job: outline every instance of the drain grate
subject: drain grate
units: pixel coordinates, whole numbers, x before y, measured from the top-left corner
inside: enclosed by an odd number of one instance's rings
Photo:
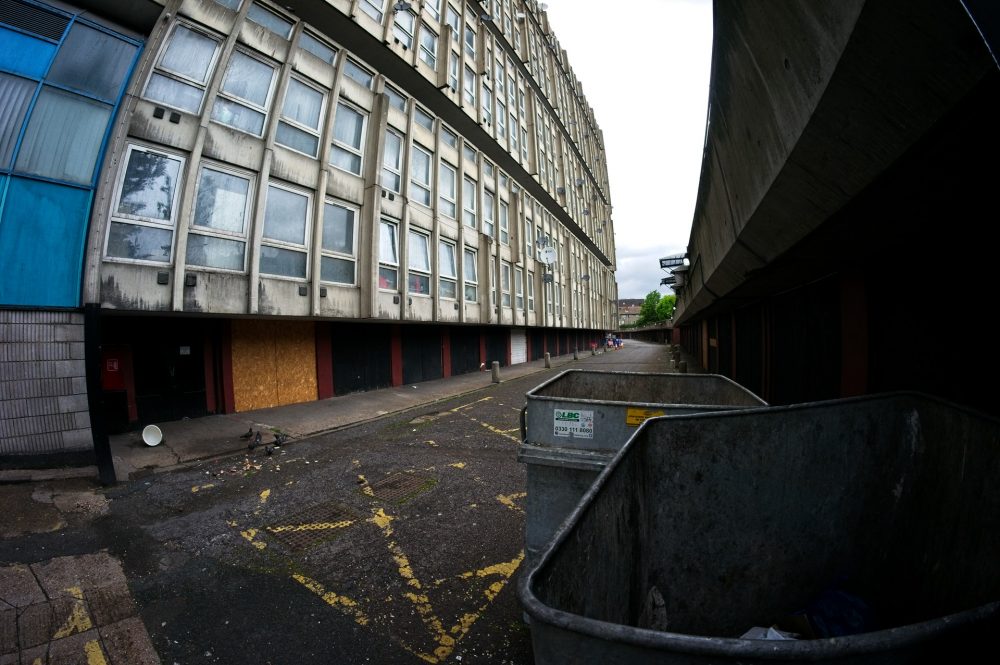
[[[293,551],[301,550],[332,539],[341,531],[359,519],[342,505],[333,502],[329,502],[310,507],[285,519],[280,523],[264,527],[270,535]]]
[[[412,474],[396,473],[369,486],[370,494],[376,498],[386,501],[402,502],[428,489],[435,484],[433,479]]]

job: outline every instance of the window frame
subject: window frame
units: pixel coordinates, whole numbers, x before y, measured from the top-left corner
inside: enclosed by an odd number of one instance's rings
[[[313,136],[316,140],[316,148],[313,154],[307,153],[279,141],[277,137],[277,128],[275,132],[275,142],[286,148],[313,158],[317,158],[322,142],[322,126],[325,117],[328,97],[325,90],[319,88],[296,76],[290,76],[285,89],[285,97],[282,103],[278,119],[278,125],[285,124],[293,128]],[[313,128],[285,115],[285,106],[288,100],[288,94],[293,81],[319,94],[321,100],[316,127]],[[364,128],[361,134],[364,135]]]
[[[337,57],[340,53],[340,49],[330,44],[311,31],[307,30],[303,30],[298,40],[298,48],[321,61],[326,63],[331,66],[335,65]],[[323,57],[311,48],[303,43],[305,39],[309,39],[319,47],[330,51],[332,55],[329,60]]]
[[[433,167],[434,156],[432,151],[415,142],[412,145],[410,155],[409,181],[408,197],[410,201],[428,207],[430,207],[433,200],[432,196],[433,184]],[[426,156],[427,160],[427,181],[423,182],[417,179],[418,174],[418,169],[414,159],[418,154]],[[414,194],[414,189],[425,196],[419,199]]]
[[[311,245],[314,192],[276,180],[269,179],[267,185],[267,193],[263,202],[264,210],[262,214],[260,244],[261,249],[266,246],[281,250],[298,252],[305,255],[305,276],[284,275],[266,272],[260,268],[260,261],[263,257],[262,252],[258,260],[258,271],[260,275],[265,275],[269,278],[302,282],[310,280],[311,270]],[[267,219],[267,203],[272,188],[286,191],[296,195],[303,196],[306,200],[305,215],[302,244],[274,238],[270,238],[266,235]]]
[[[463,302],[479,303],[478,288],[479,284],[478,277],[478,254],[477,250],[467,247],[463,247]],[[469,298],[470,288],[473,298]],[[470,268],[473,275],[469,276]]]
[[[501,301],[501,306],[508,309],[511,308],[512,301],[511,296],[511,281],[512,277],[511,270],[511,263],[505,260],[501,260],[501,273],[500,277]]]
[[[534,273],[531,271],[526,271],[527,278],[526,287],[527,311],[534,311]]]
[[[384,18],[385,12],[385,0],[359,0],[358,5],[359,9],[376,22],[381,24]]]
[[[510,245],[509,222],[509,204],[505,201],[501,199],[498,199],[498,216],[499,238],[502,245]]]
[[[246,20],[251,22],[281,37],[286,40],[290,39],[294,28],[295,22],[291,20],[259,2],[252,2],[247,11]],[[254,20],[249,14],[256,8],[263,12],[272,16],[283,22],[288,24],[288,29],[284,34],[276,32],[269,26]]]
[[[465,63],[463,71],[463,102],[475,109],[477,105],[478,95],[478,76],[474,70]]]
[[[400,44],[407,50],[412,49],[417,22],[416,17],[410,9],[405,9],[394,13],[392,33],[395,41]],[[409,22],[408,26],[401,23],[401,17],[406,18]]]
[[[518,310],[524,310],[524,269],[515,265],[514,272],[514,282],[515,308]]]
[[[344,63],[343,70],[343,77],[347,78],[366,89],[371,90],[376,76],[366,67],[357,62],[352,58],[347,58]],[[367,80],[363,82],[351,74],[356,73],[365,76]]]
[[[348,153],[359,157],[359,166],[357,172],[349,170],[334,163],[328,157],[328,161],[332,167],[354,175],[361,176],[364,169],[364,161],[365,145],[367,140],[368,120],[368,114],[362,109],[352,104],[345,101],[343,97],[339,97],[336,103],[338,108],[334,110],[334,120],[331,127],[332,131],[330,138],[331,144],[331,156],[336,149],[342,150]],[[336,139],[336,116],[341,105],[362,117],[362,127],[360,141],[360,147],[356,148],[343,144]]]
[[[379,241],[378,264],[379,269],[377,286],[378,290],[399,293],[399,239],[398,235],[399,223],[393,220],[383,217],[379,221]],[[387,228],[392,229],[392,239],[393,243],[392,248],[393,260],[389,260],[384,257],[384,248],[382,242],[382,228]],[[389,286],[383,286],[383,270],[393,273],[393,285]]]
[[[254,196],[256,192],[256,173],[237,169],[225,164],[209,160],[204,160],[199,164],[194,195],[188,223],[188,247],[190,247],[190,236],[194,235],[212,237],[233,241],[240,241],[244,246],[243,268],[238,270],[213,266],[203,266],[190,263],[185,255],[185,265],[194,269],[243,274],[247,272],[250,256],[247,250],[249,246],[249,232],[252,225],[252,215],[254,207]],[[247,193],[244,205],[242,232],[235,232],[196,224],[196,214],[199,196],[202,190],[202,175],[206,169],[234,177],[240,178],[247,181]]]
[[[175,22],[171,28],[170,33],[163,43],[143,87],[142,97],[155,104],[160,104],[179,111],[196,115],[201,115],[204,110],[207,88],[220,61],[223,38],[191,22],[181,19]],[[167,68],[162,63],[172,42],[174,36],[179,28],[183,28],[215,42],[215,47],[206,71],[205,81],[199,81],[183,74]],[[197,109],[192,111],[166,101],[152,98],[147,96],[146,92],[152,80],[155,75],[160,75],[164,77],[201,90],[201,97]]]
[[[397,131],[393,128],[387,126],[385,134],[387,139],[383,147],[382,167],[381,167],[379,183],[382,188],[397,194],[401,194],[402,190],[402,161],[404,153],[404,146],[405,140],[402,134]],[[396,153],[396,162],[395,167],[385,162],[390,155],[388,148],[390,135],[398,142],[398,150]],[[388,186],[385,181],[388,173],[388,177],[394,177],[398,183],[395,187]]]
[[[457,202],[458,172],[457,168],[443,159],[439,161],[438,186],[439,201],[438,206],[439,213],[444,216],[457,221]],[[441,173],[446,170],[450,171],[452,187],[450,192],[446,192],[444,187],[446,180]]]
[[[488,189],[485,189],[483,193],[483,202],[481,218],[482,224],[482,233],[492,238],[495,238],[496,228],[496,195]]]
[[[463,212],[462,219],[462,223],[466,226],[473,229],[479,229],[476,198],[477,196],[478,182],[463,174],[462,206]],[[467,190],[471,186],[471,192]]]
[[[437,71],[438,47],[438,34],[434,31],[425,22],[420,22],[420,35],[418,39],[418,57],[433,70]],[[431,37],[430,43],[433,47],[429,47],[425,40],[429,34]]]
[[[412,228],[408,230],[407,245],[407,294],[425,297],[431,297],[431,279],[432,267],[430,254],[431,234],[421,229]],[[418,257],[416,245],[412,240],[419,237],[423,242],[423,252],[418,255],[426,261],[426,267],[414,266],[414,259]],[[426,291],[414,290],[414,277],[421,279],[420,283],[426,286]]]
[[[458,300],[457,282],[458,278],[457,263],[457,247],[454,241],[439,238],[438,255],[438,270],[439,284],[438,295],[440,299],[451,300]],[[450,267],[445,258],[446,252],[442,251],[446,246],[450,251]],[[452,295],[445,295],[446,289],[441,287],[449,283]],[[450,268],[450,272],[446,272],[446,266]]]
[[[326,196],[324,200],[323,219],[321,223],[325,232],[326,218],[326,206],[337,207],[351,212],[352,238],[352,246],[350,254],[333,249],[328,249],[324,247],[321,240],[320,251],[320,279],[321,283],[345,286],[356,286],[358,282],[357,259],[359,217],[360,217],[360,208]],[[348,261],[352,264],[353,281],[349,283],[326,280],[322,278],[322,258],[329,258],[342,261]]]
[[[256,55],[251,49],[236,47],[231,54],[217,92],[211,115],[211,121],[243,133],[259,137],[263,137],[267,130],[268,120],[276,88],[276,81],[279,73],[277,65],[267,60],[261,55]],[[238,54],[264,64],[272,70],[264,105],[260,106],[254,102],[224,90],[227,75],[234,58]],[[254,133],[216,118],[216,106],[220,98],[259,113],[263,116],[260,133]]]

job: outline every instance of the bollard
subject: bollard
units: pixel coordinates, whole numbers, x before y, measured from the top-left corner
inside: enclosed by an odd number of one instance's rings
[[[574,355],[573,353],[574,360],[579,360],[579,349],[574,349]]]
[[[596,356],[597,354],[596,347],[592,347],[592,356]]]
[[[678,367],[680,373],[687,373],[687,362],[683,360],[679,362]]]
[[[501,383],[500,374],[500,365],[498,361],[492,361],[492,383]]]
[[[544,357],[544,364],[545,368],[551,368],[551,363],[550,354],[549,352],[545,352]]]

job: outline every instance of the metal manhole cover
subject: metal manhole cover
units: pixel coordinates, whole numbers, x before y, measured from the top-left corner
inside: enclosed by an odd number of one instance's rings
[[[396,473],[369,486],[370,494],[376,498],[386,501],[402,502],[432,487],[436,483],[433,479],[412,474]]]
[[[344,507],[336,503],[331,502],[313,506],[284,519],[281,523],[265,526],[266,532],[293,551],[301,550],[329,540],[337,535],[345,528],[357,521],[357,517]]]

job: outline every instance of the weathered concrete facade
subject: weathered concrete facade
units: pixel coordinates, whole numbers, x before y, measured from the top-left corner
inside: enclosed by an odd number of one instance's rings
[[[690,264],[679,282],[675,324],[683,328],[683,342],[708,368],[731,376],[775,404],[902,388],[919,389],[996,411],[995,388],[972,389],[977,371],[992,375],[1000,359],[991,346],[973,342],[963,363],[926,362],[921,349],[934,344],[934,328],[948,319],[969,334],[989,329],[984,317],[994,262],[981,212],[995,209],[991,188],[998,174],[994,156],[1000,144],[995,116],[1000,109],[1000,77],[973,3],[871,0],[854,2],[716,3],[710,115],[698,202],[687,255]]]
[[[102,311],[90,352],[99,357],[101,395],[91,395],[92,405],[115,429],[168,418],[275,405],[469,371],[494,358],[505,364],[579,347],[615,325],[614,236],[601,132],[543,12],[533,1],[461,2],[442,0],[392,4],[387,0],[304,0],[275,5],[262,0],[138,0],[128,3],[81,2],[76,10],[100,29],[114,25],[134,43],[118,101],[95,157],[85,235],[76,276],[57,301],[31,301],[34,287],[26,282],[0,305],[60,306],[70,312],[90,305]],[[5,188],[33,177],[16,154]],[[268,369],[255,362],[264,348],[279,349]],[[16,0],[31,11],[50,12],[45,2]],[[369,368],[344,355],[349,344]],[[0,23],[21,29],[15,18],[0,15]],[[276,321],[276,326],[253,326],[249,320]]]

